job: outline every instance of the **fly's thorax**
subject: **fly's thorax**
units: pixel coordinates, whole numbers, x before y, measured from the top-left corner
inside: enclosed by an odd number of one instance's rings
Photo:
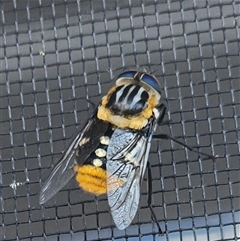
[[[142,129],[147,124],[150,117],[154,114],[153,111],[155,107],[159,105],[161,95],[157,91],[147,84],[141,81],[137,81],[133,79],[121,78],[117,80],[117,81],[115,86],[109,90],[108,95],[104,96],[100,104],[97,115],[99,119],[109,122],[116,126],[121,128]]]
[[[133,84],[138,85],[144,88],[150,96],[151,95],[155,95],[158,102],[160,101],[161,96],[159,92],[152,87],[146,83],[142,81],[136,80],[129,78],[118,78],[116,82],[116,86],[127,85],[131,84],[131,83]]]
[[[117,87],[115,92],[110,95],[106,104],[106,108],[108,108],[114,115],[127,116],[131,116],[136,115],[140,113],[145,109],[147,108],[148,104],[149,95],[147,91],[142,87],[138,85],[134,84],[127,84],[125,85],[121,85]]]
[[[153,114],[156,120],[157,119],[158,119],[160,115],[160,113],[158,109],[159,108],[153,108]]]

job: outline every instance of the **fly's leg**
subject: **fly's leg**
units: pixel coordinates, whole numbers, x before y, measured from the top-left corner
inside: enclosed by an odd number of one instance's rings
[[[165,232],[162,231],[157,219],[157,218],[154,212],[152,204],[152,180],[151,167],[149,162],[147,163],[148,175],[147,181],[148,193],[148,200],[147,198],[148,205],[150,209],[152,217],[152,219],[156,224],[158,228],[159,232],[159,235],[162,236],[163,236]]]
[[[213,160],[217,158],[219,156],[213,156],[206,153],[195,150],[186,144],[178,140],[177,139],[166,134],[161,134],[157,135],[153,135],[153,137],[152,138],[156,140],[164,139],[165,140],[171,140],[183,146],[191,151],[205,156],[209,158],[209,159],[213,159]],[[164,123],[164,121],[163,121],[166,111],[166,107],[162,102],[158,108],[158,110],[160,114],[158,121],[158,125],[160,125]]]
[[[170,136],[166,134],[161,134],[157,135],[153,135],[153,139],[158,140],[162,139],[167,140],[171,140],[183,146],[191,151],[205,156],[209,158],[209,159],[213,159],[213,160],[217,158],[219,156],[213,156],[206,153],[195,150],[186,144],[178,140],[173,137]]]
[[[88,99],[86,99],[86,100],[90,105],[93,109],[96,109],[96,104],[90,100]]]
[[[162,102],[157,108],[159,112],[160,115],[158,121],[158,125],[161,125],[165,116],[166,111],[166,107]]]

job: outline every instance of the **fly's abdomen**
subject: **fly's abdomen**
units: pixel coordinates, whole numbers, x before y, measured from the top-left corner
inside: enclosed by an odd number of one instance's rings
[[[106,170],[101,167],[97,167],[93,165],[87,164],[86,165],[80,166],[75,166],[74,168],[76,172],[76,179],[79,185],[84,191],[97,195],[105,194],[107,191],[107,185],[106,180],[107,176],[106,174]]]
[[[77,164],[74,168],[76,172],[76,179],[79,185],[84,191],[97,195],[105,194],[107,191],[107,185],[106,181],[107,177],[106,170],[106,165],[107,159],[106,159],[108,144],[109,146],[111,136],[113,132],[112,126],[110,125],[107,131],[104,135],[99,138],[99,144],[96,149],[92,152],[83,165],[81,165]],[[77,163],[81,163],[81,150],[80,148],[77,157]]]

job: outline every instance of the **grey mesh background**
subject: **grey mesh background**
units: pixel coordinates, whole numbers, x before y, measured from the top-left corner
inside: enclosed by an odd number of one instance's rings
[[[0,197],[0,234],[1,240],[63,241],[74,240],[107,240],[126,241],[169,240],[173,241],[186,240],[208,240],[215,241],[240,239],[239,160],[239,96],[240,92],[239,73],[240,2],[229,0],[157,1],[119,0],[77,1],[10,0],[1,2],[1,105],[0,124],[1,128]],[[152,168],[153,182],[153,202],[156,215],[163,230],[167,230],[165,236],[159,238],[156,226],[152,221],[147,202],[146,180],[143,181],[140,209],[131,226],[122,232],[116,229],[112,220],[105,195],[98,198],[80,191],[74,179],[52,199],[43,205],[39,205],[38,200],[41,186],[75,135],[79,132],[92,111],[87,99],[97,104],[101,98],[114,83],[116,76],[127,69],[135,69],[139,67],[155,74],[162,86],[162,100],[169,107],[165,120],[170,122],[157,129],[157,133],[167,133],[197,149],[220,157],[215,161],[195,154],[172,142],[164,140],[153,142],[149,159]]]

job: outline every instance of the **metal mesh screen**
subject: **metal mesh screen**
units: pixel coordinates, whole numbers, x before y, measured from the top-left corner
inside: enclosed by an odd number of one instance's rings
[[[119,241],[152,240],[239,240],[240,215],[239,174],[239,115],[240,76],[239,41],[240,2],[236,0],[187,1],[155,1],[151,0],[133,1],[79,1],[52,0],[48,1],[11,0],[1,2],[1,88],[1,102],[0,125],[1,134],[0,191],[1,218],[0,233],[1,240],[48,240],[115,240]],[[219,156],[217,161],[210,160],[191,152],[170,141],[161,141],[153,142],[149,158],[153,177],[153,197],[154,209],[160,225],[166,232],[165,236],[159,238],[157,229],[152,219],[147,203],[146,179],[143,183],[140,208],[131,226],[123,231],[116,230],[109,211],[106,196],[96,197],[87,194],[78,188],[74,179],[52,199],[42,206],[38,202],[40,187],[76,133],[80,130],[92,111],[86,98],[97,104],[101,98],[114,83],[113,78],[126,69],[138,66],[154,73],[161,83],[164,103],[169,107],[166,118],[170,123],[161,127],[156,131],[167,133],[202,151]]]

